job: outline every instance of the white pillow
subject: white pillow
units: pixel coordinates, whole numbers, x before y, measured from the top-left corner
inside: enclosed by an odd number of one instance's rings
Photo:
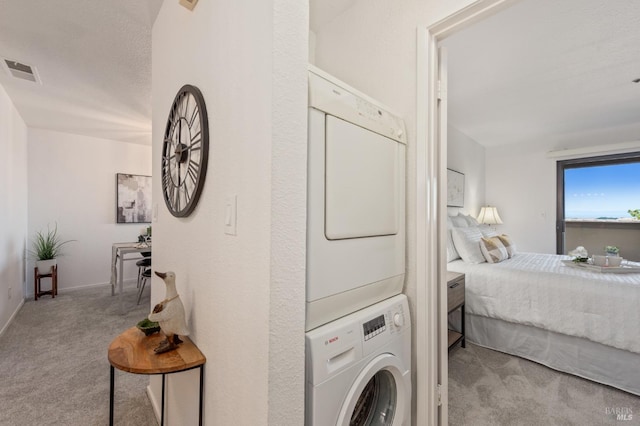
[[[454,244],[452,237],[451,230],[454,226],[452,218],[449,216],[447,216],[447,263],[460,258],[460,256],[457,251]]]
[[[463,217],[466,222],[467,222],[467,226],[471,227],[473,226],[477,226],[479,225],[479,221],[478,223],[477,219],[470,215],[465,215],[461,213],[458,213],[458,217],[459,216]]]
[[[516,245],[514,244],[512,238],[504,234],[498,236],[502,243],[505,247],[507,251],[509,259],[510,258],[512,258],[516,253]]]
[[[460,256],[455,247],[454,240],[453,242],[452,234],[451,230],[447,230],[447,263],[460,258]]]
[[[454,228],[465,227],[469,227],[468,222],[465,217],[464,215],[459,214],[456,216],[450,217]]]
[[[480,244],[481,251],[484,257],[488,263],[498,263],[509,258],[507,250],[501,241],[500,237],[494,236],[496,237],[482,238]]]
[[[468,227],[464,228],[455,228],[451,230],[453,240],[456,249],[462,259],[468,263],[481,263],[486,262],[480,248],[480,241],[482,237],[481,231],[476,227]]]

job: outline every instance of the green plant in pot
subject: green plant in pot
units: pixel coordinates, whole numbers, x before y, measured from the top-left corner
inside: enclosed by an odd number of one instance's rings
[[[619,248],[615,246],[605,246],[605,252],[607,256],[618,256],[619,254]]]
[[[57,259],[62,253],[62,246],[76,240],[70,240],[62,241],[58,233],[57,224],[52,230],[48,225],[46,231],[37,231],[32,243],[32,249],[30,252],[36,260],[36,266],[41,274],[48,273],[57,263]]]

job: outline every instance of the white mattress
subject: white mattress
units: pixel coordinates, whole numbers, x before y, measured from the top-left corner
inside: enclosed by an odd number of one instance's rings
[[[628,274],[600,273],[566,266],[560,261],[570,257],[548,254],[518,253],[512,258],[496,264],[469,264],[459,260],[448,263],[448,270],[465,273],[466,297],[465,310],[472,314],[536,327],[567,335],[583,338],[620,349],[640,354],[640,273]]]

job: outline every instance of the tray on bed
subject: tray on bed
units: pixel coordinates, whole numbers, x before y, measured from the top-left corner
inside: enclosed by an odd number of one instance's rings
[[[562,260],[562,263],[568,266],[600,273],[640,273],[640,267],[631,266],[627,265],[623,265],[619,267],[614,267],[598,266],[587,263],[581,262],[575,262],[571,260]]]

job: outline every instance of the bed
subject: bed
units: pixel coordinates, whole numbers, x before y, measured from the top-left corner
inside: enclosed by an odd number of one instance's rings
[[[494,263],[470,259],[458,237],[455,247],[461,249],[462,258],[448,261],[447,270],[465,273],[466,299],[465,307],[466,325],[466,338],[475,344],[532,360],[553,368],[640,395],[640,292],[640,273],[606,273],[581,268],[566,262],[571,257],[548,254],[511,252],[511,256]],[[638,263],[626,263],[632,267],[640,267]],[[467,241],[470,248],[475,243]]]

